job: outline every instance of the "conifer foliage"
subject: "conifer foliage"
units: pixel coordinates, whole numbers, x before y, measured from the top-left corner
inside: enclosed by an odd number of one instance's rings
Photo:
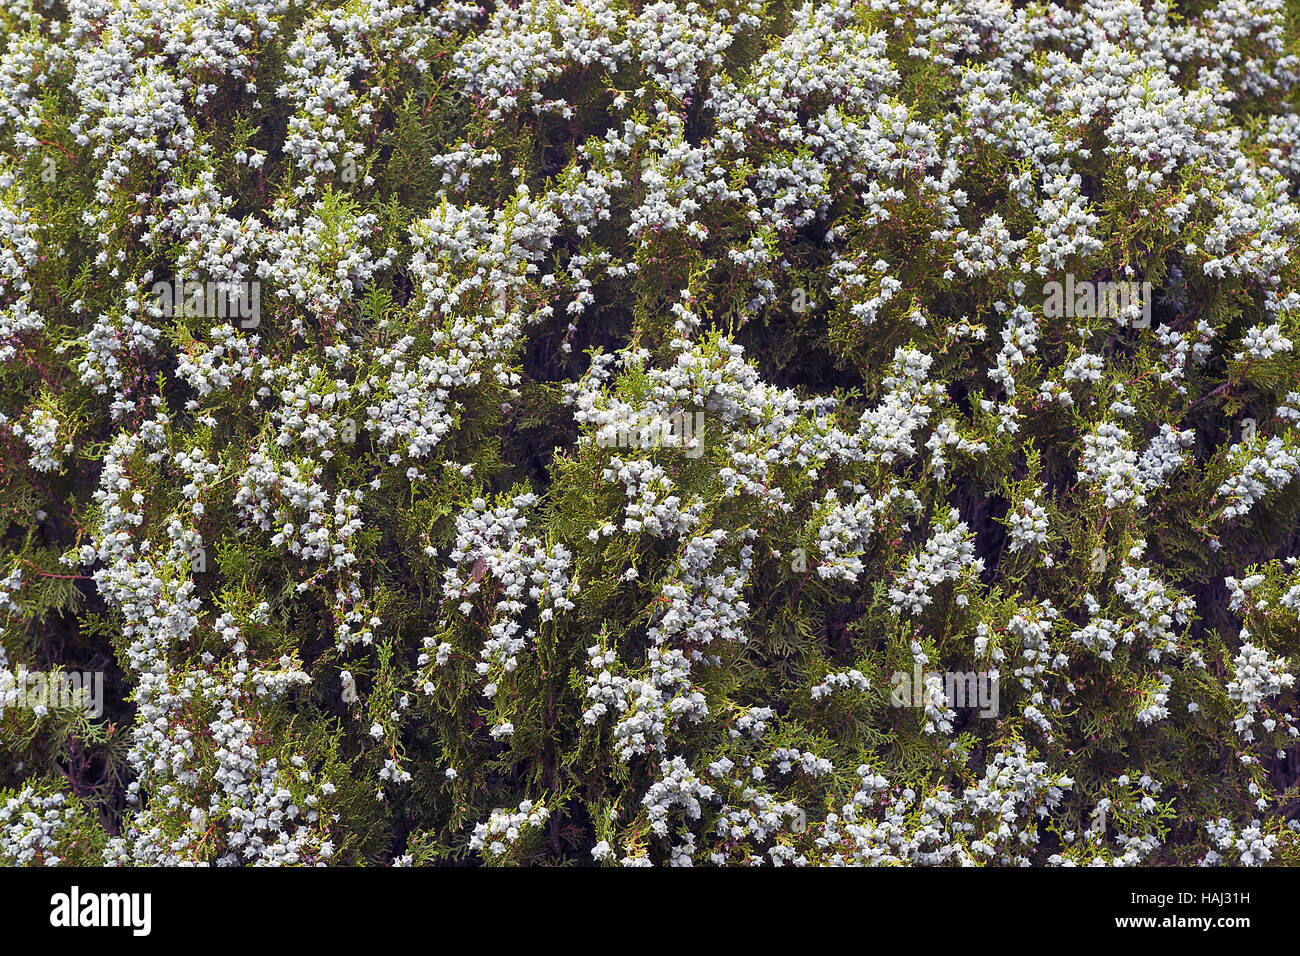
[[[0,43],[0,862],[11,864],[1151,865],[1300,863],[1300,353],[1300,9],[1281,0],[411,0],[4,0]]]

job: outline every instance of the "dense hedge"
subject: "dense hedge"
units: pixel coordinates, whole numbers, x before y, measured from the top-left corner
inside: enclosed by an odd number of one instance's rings
[[[1295,660],[1300,651],[1300,200],[1297,10],[1277,0],[1010,3],[1003,0],[519,0],[483,5],[375,0],[50,0],[4,3],[0,63],[0,862],[15,863],[1131,864],[1300,862]],[[57,673],[102,674],[102,696],[32,704]],[[955,699],[954,674],[995,698]]]

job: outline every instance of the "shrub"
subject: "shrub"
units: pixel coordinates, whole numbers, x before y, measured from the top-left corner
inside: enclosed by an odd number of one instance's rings
[[[1299,862],[1295,659],[1300,650],[1300,325],[1296,7],[1278,1],[1009,3],[1004,0],[520,0],[510,3],[69,0],[0,10],[0,702],[0,859],[10,863],[211,864],[1250,864]]]

